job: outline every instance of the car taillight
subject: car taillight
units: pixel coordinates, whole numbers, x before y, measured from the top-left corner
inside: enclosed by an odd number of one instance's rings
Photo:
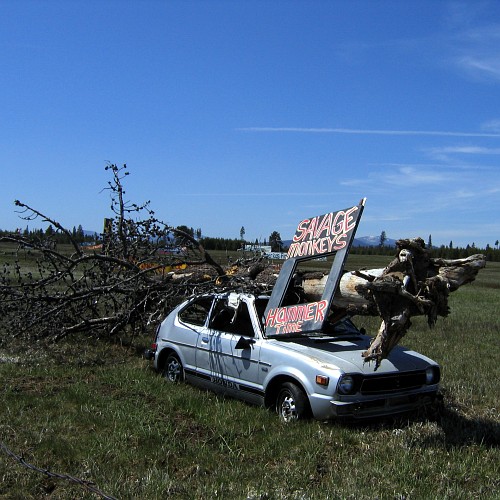
[[[152,350],[156,351],[157,347],[157,341],[161,325],[162,324],[159,324],[156,329],[155,332],[151,346]]]

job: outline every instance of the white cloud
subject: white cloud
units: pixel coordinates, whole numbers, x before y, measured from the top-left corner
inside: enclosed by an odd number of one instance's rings
[[[425,169],[430,170],[439,169],[442,171],[446,170],[461,171],[469,171],[476,172],[479,170],[491,170],[495,168],[491,166],[474,164],[473,165],[465,164],[459,164],[455,162],[453,163],[377,163],[369,164],[369,166],[376,167],[387,167],[398,168],[409,167],[419,169]]]
[[[491,148],[476,146],[449,146],[445,147],[440,147],[432,148],[427,151],[436,156],[452,154],[464,154],[487,155],[500,155],[500,148]]]
[[[464,69],[468,73],[476,77],[492,79],[500,81],[500,58],[496,56],[489,56],[473,55],[471,56],[465,56],[458,59],[457,62],[458,66]]]
[[[461,189],[462,190],[455,191],[453,194],[453,198],[460,199],[464,199],[473,198],[477,196],[477,193],[473,191],[469,190]]]
[[[366,177],[362,179],[355,179],[343,180],[339,182],[340,185],[349,187],[350,186],[359,186],[364,185],[370,182]]]
[[[494,119],[484,123],[481,127],[483,130],[493,132],[500,132],[500,119]]]
[[[385,181],[385,182],[396,185],[409,186],[413,186],[425,184],[438,184],[444,181],[445,177],[441,174],[435,171],[418,170],[411,167],[400,167],[397,173],[386,175],[382,177]]]
[[[437,185],[447,181],[447,176],[440,173],[435,169],[432,170],[420,168],[416,168],[406,165],[402,165],[394,169],[389,173],[377,171],[373,171],[368,175],[361,178],[349,179],[340,181],[339,184],[346,187],[369,186],[371,190],[375,186],[381,189],[387,185],[403,187],[414,187],[420,185]]]
[[[456,66],[467,75],[480,80],[492,81],[500,81],[500,24],[491,23],[487,8],[481,13],[482,21],[478,18],[474,19],[474,15],[479,13],[472,4],[468,2],[459,17],[462,21],[455,24],[455,35],[451,40],[451,46],[454,53],[453,59]]]
[[[395,130],[373,129],[355,129],[341,128],[287,127],[243,127],[236,130],[246,132],[281,132],[304,133],[314,133],[347,134],[370,135],[398,135],[419,136],[423,135],[432,136],[473,137],[500,137],[500,132],[470,132],[448,131],[416,130]]]

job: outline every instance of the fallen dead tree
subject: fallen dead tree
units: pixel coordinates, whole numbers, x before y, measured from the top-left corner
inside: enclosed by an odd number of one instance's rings
[[[333,301],[333,307],[352,315],[380,316],[382,320],[377,334],[368,350],[364,354],[365,361],[375,361],[378,365],[399,342],[411,326],[411,316],[426,315],[429,326],[433,326],[439,316],[444,317],[449,314],[448,298],[449,293],[474,280],[479,270],[486,265],[485,255],[478,254],[462,259],[450,260],[431,258],[421,238],[398,240],[397,245],[397,255],[386,268],[348,272],[343,275]],[[313,301],[320,297],[327,275],[319,277],[303,275],[302,284],[307,300]]]

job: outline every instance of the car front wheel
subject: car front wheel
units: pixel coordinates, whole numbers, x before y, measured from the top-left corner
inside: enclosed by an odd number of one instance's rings
[[[297,385],[291,382],[286,382],[281,387],[276,402],[276,410],[280,419],[286,423],[295,421],[300,419],[304,419],[308,417],[310,412],[308,398],[304,391]]]
[[[181,362],[177,355],[173,353],[170,353],[167,358],[164,367],[163,374],[166,380],[173,383],[184,382],[184,370]]]

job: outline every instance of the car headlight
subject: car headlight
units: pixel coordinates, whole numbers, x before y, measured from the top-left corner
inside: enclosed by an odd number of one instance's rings
[[[355,384],[354,379],[351,375],[342,375],[340,379],[339,380],[337,387],[338,388],[338,392],[342,394],[352,394],[354,391]]]
[[[426,378],[426,383],[427,385],[436,384],[439,382],[440,376],[440,372],[438,367],[432,366],[434,367],[428,367],[425,372]]]

